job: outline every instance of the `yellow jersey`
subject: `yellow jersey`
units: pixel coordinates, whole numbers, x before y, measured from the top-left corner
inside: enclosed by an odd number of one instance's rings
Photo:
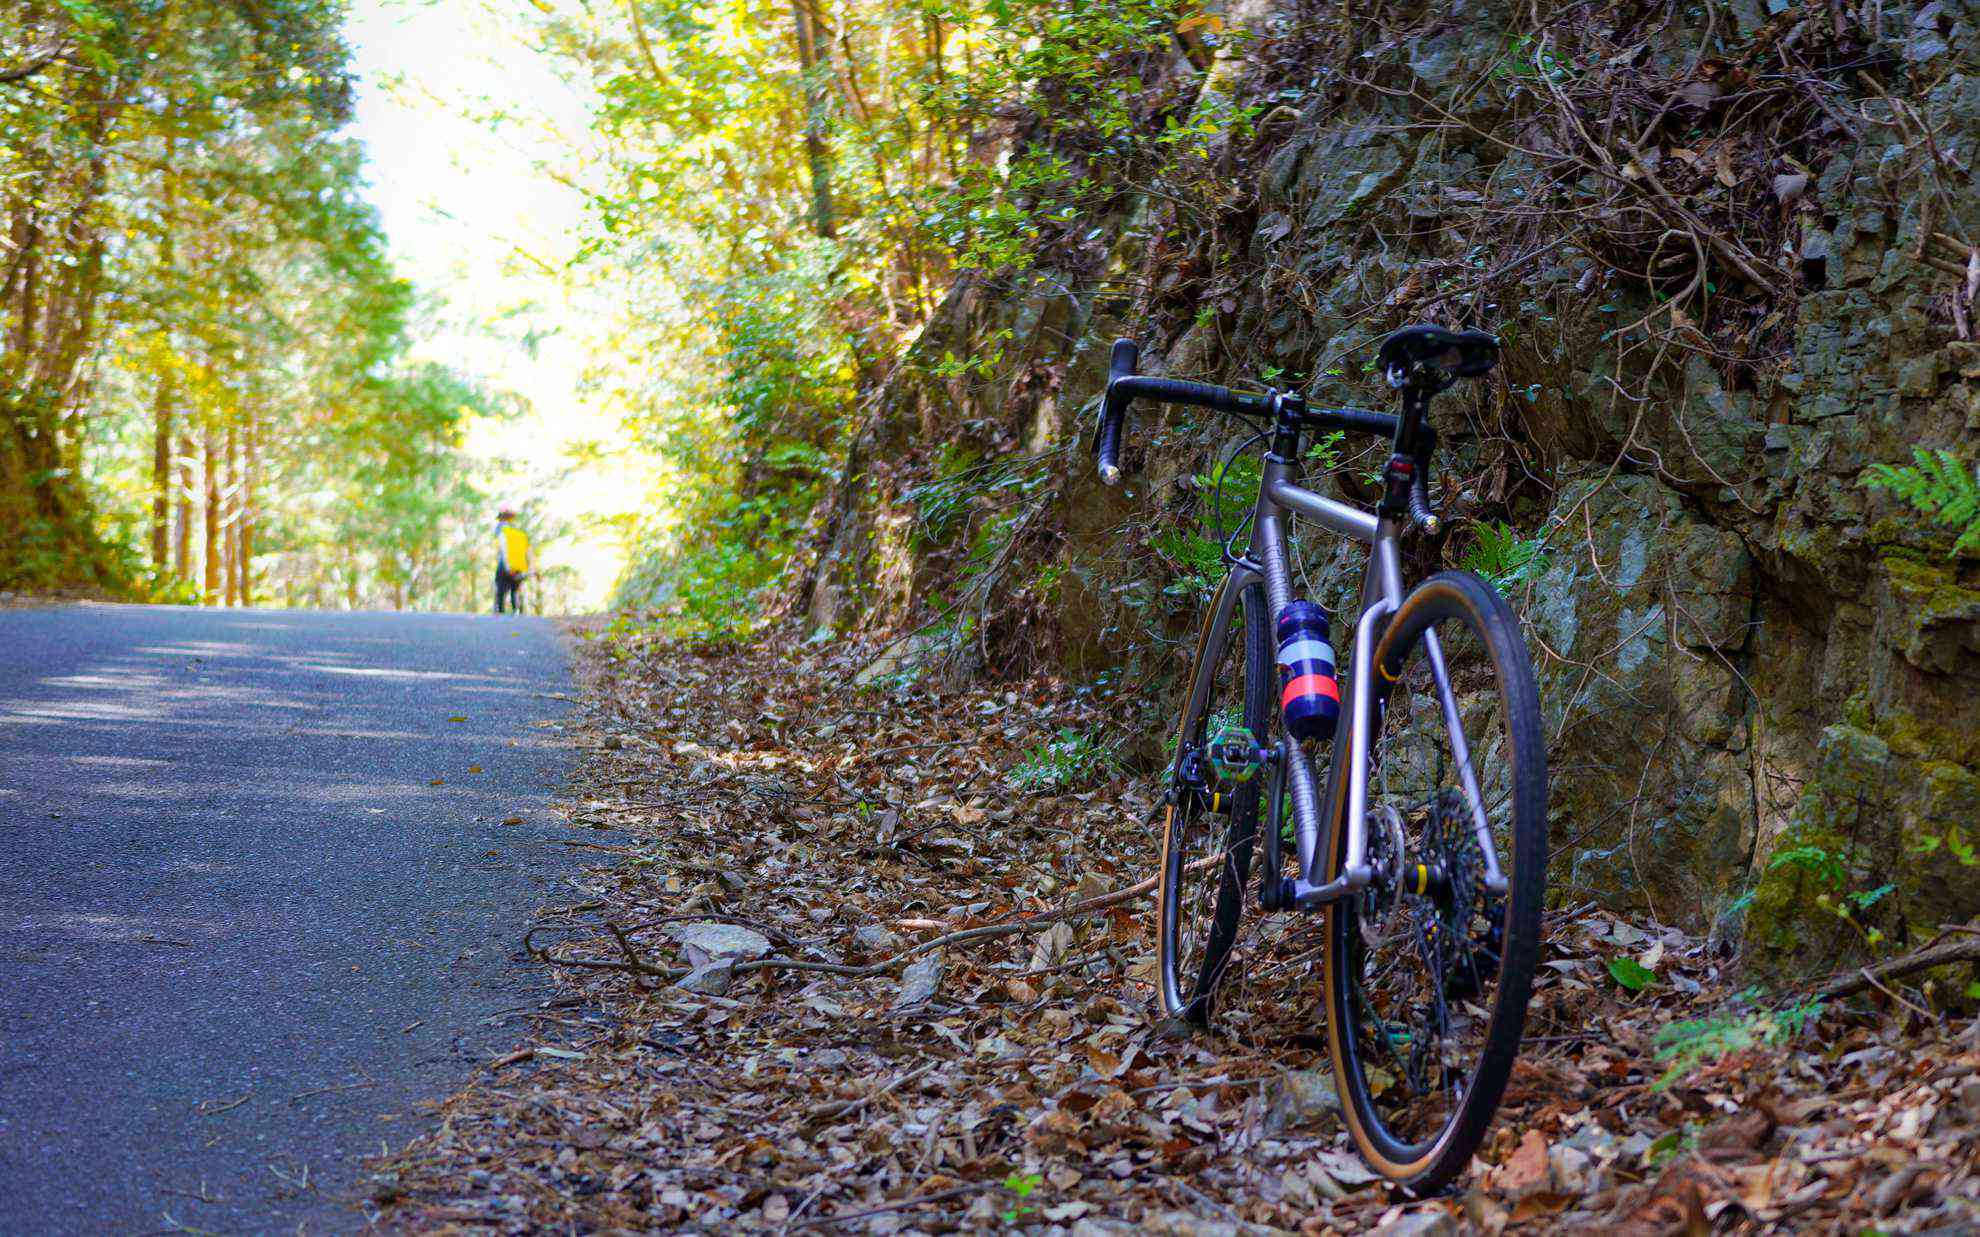
[[[520,575],[530,571],[530,553],[529,540],[525,532],[514,524],[503,524],[498,527],[499,537],[498,553],[501,566],[512,575]]]

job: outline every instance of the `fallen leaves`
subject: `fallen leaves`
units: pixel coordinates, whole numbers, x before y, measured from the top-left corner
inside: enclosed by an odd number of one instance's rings
[[[868,648],[788,641],[736,656],[637,640],[589,648],[571,815],[614,831],[578,901],[545,910],[527,945],[556,975],[562,995],[526,1011],[533,1042],[491,1062],[480,1081],[442,1105],[442,1125],[374,1168],[392,1228],[943,1231],[1031,1224],[1097,1233],[1116,1223],[1145,1231],[1658,1232],[1954,1225],[1979,1218],[1972,1148],[1980,1143],[1980,1049],[1971,1041],[1830,1009],[1812,1034],[1712,1031],[1746,1015],[1723,962],[1701,941],[1572,906],[1548,913],[1549,947],[1503,1112],[1459,1200],[1411,1204],[1380,1183],[1347,1142],[1311,994],[1319,981],[1318,919],[1251,918],[1214,1034],[1194,1033],[1154,1016],[1150,891],[1157,842],[1147,782],[1123,778],[1046,795],[1015,792],[1008,776],[1026,751],[1065,729],[1119,723],[1122,702],[1046,678],[956,692],[856,690]],[[1670,1027],[1718,1034],[1675,1072],[1658,1045]]]

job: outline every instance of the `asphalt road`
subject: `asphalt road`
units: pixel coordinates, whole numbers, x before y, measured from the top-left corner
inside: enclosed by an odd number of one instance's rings
[[[357,1158],[409,1139],[427,1121],[414,1107],[453,1091],[473,1066],[518,1038],[517,1016],[547,998],[542,975],[517,964],[519,933],[551,884],[577,864],[556,839],[576,836],[546,809],[567,764],[560,723],[570,682],[563,638],[545,619],[484,616],[73,606],[0,612],[0,1233],[334,1232],[359,1228]]]

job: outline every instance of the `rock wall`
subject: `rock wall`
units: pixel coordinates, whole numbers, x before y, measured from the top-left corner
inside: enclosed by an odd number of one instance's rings
[[[1967,170],[1980,139],[1980,17],[1972,4],[1906,4],[1592,5],[1388,4],[1341,25],[1329,8],[1239,7],[1228,20],[1249,32],[1203,74],[1182,57],[1145,74],[1144,115],[1201,115],[1234,99],[1254,116],[1204,155],[1189,190],[1125,175],[1118,194],[1039,243],[1040,266],[1021,279],[961,281],[874,402],[797,597],[819,623],[901,625],[939,615],[954,674],[1039,663],[1156,684],[1181,670],[1194,601],[1160,535],[1200,517],[1199,476],[1229,432],[1177,410],[1136,416],[1128,485],[1109,492],[1092,480],[1085,439],[1114,335],[1145,340],[1145,370],[1226,381],[1282,372],[1320,400],[1368,405],[1381,399],[1362,367],[1383,332],[1419,319],[1497,329],[1509,344],[1501,373],[1438,406],[1448,535],[1412,549],[1418,571],[1460,562],[1483,521],[1546,540],[1541,569],[1518,589],[1553,729],[1554,889],[1749,943],[1748,957],[1773,969],[1822,966],[1848,950],[1887,949],[1980,911],[1963,831],[1980,832],[1980,566],[1905,502],[1860,484],[1869,464],[1908,462],[1913,446],[1948,447],[1971,466],[1980,422],[1980,352],[1963,238],[1980,237],[1980,205]],[[1343,549],[1309,562],[1315,595],[1349,611],[1356,555]],[[930,508],[968,494],[958,532],[930,528]],[[1347,463],[1324,484],[1365,499],[1364,464]]]

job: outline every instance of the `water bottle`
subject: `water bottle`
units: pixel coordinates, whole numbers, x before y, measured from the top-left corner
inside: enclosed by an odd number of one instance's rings
[[[1328,642],[1330,625],[1324,609],[1311,601],[1295,600],[1286,605],[1277,619],[1278,664],[1282,686],[1282,708],[1288,732],[1298,740],[1328,740],[1335,734],[1340,708],[1334,654]]]

